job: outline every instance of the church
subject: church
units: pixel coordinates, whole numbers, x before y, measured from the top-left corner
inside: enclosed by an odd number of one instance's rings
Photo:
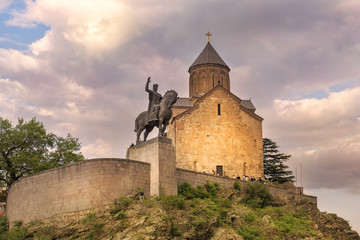
[[[262,125],[263,118],[256,114],[254,106],[250,100],[243,100],[235,95],[230,90],[230,69],[222,59],[208,40],[207,44],[200,54],[189,68],[189,98],[179,98],[172,108],[173,116],[167,129],[167,137],[171,139],[176,153],[176,166],[179,168],[231,177],[245,176],[264,177],[263,160]]]

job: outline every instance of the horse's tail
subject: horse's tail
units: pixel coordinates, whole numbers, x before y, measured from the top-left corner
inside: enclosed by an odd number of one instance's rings
[[[136,118],[135,123],[135,127],[134,132],[137,132],[139,128],[138,118]]]

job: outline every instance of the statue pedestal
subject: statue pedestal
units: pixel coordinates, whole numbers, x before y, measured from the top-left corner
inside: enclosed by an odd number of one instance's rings
[[[176,166],[175,149],[171,143],[171,139],[164,137],[156,137],[145,142],[141,142],[133,147],[128,148],[126,156],[127,159],[141,161],[145,162],[150,163],[151,167],[150,178],[150,196],[159,196],[160,194],[169,195],[177,195],[177,185],[175,177]]]

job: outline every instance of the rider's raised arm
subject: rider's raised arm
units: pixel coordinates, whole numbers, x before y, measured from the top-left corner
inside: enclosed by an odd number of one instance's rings
[[[150,81],[150,77],[149,76],[146,84],[145,89],[146,92],[151,93],[152,92],[149,88],[149,84],[151,80]]]

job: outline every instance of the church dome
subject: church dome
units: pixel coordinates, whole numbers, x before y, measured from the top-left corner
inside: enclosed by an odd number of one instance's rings
[[[227,65],[222,59],[210,43],[210,40],[200,54],[196,59],[189,69],[190,76],[189,79],[189,98],[196,97],[194,98],[200,97],[205,94],[212,89],[219,85],[230,91],[230,84],[229,73],[230,69]]]
[[[222,59],[210,43],[209,41],[203,50],[191,66],[190,65],[189,71],[189,73],[192,68],[198,67],[203,65],[207,65],[212,64],[227,68],[230,71],[229,67],[227,65]]]

